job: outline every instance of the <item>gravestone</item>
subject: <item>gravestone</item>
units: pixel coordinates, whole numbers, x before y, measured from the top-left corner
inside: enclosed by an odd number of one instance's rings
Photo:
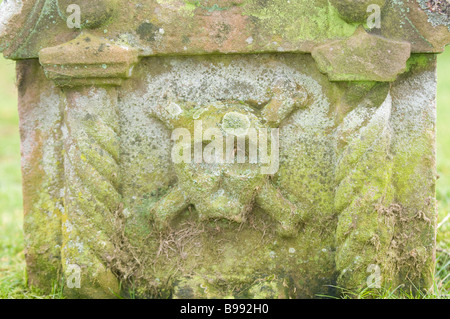
[[[17,62],[25,224],[26,258],[29,284],[50,291],[55,284],[63,285],[66,297],[106,298],[118,295],[157,298],[311,298],[339,293],[334,287],[353,289],[386,287],[427,290],[432,284],[435,259],[436,214],[435,192],[436,56],[450,42],[449,5],[447,1],[223,0],[188,1],[182,0],[7,0],[0,5],[0,48],[6,57]]]

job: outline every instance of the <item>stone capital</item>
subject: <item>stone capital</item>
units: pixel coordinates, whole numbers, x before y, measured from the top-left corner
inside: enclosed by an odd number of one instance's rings
[[[138,53],[136,49],[125,46],[118,45],[109,41],[87,33],[83,33],[73,40],[58,46],[42,49],[39,54],[39,60],[44,69],[46,76],[55,82],[58,86],[65,87],[90,86],[90,85],[103,86],[116,86],[121,85],[122,80],[130,77],[134,66],[138,61]]]
[[[395,41],[378,36],[369,34],[361,26],[349,39],[334,41],[317,47],[312,51],[312,55],[316,62],[321,72],[327,74],[331,81],[371,81],[390,82],[395,81],[398,75],[406,71],[407,67],[406,63],[410,56],[411,46],[408,42]]]

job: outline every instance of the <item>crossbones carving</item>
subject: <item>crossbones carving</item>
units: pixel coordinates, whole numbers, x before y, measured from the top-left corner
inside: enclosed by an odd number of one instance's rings
[[[164,197],[157,202],[151,210],[151,215],[156,227],[161,230],[167,228],[175,217],[191,205],[195,207],[201,221],[213,219],[225,219],[239,223],[245,222],[247,215],[257,206],[270,216],[277,224],[277,232],[280,236],[287,237],[296,236],[298,223],[304,220],[305,213],[301,211],[291,202],[272,184],[271,175],[260,173],[261,163],[228,163],[224,162],[214,163],[195,162],[195,161],[174,163],[175,170],[178,182]],[[230,127],[233,135],[246,134],[249,129],[263,129],[278,128],[283,120],[287,118],[294,110],[307,107],[310,101],[307,93],[301,85],[291,85],[290,93],[278,87],[272,90],[270,96],[264,101],[219,101],[205,105],[198,106],[188,102],[179,102],[166,92],[162,102],[157,104],[150,115],[159,119],[170,129],[185,128],[191,134],[194,130],[194,121],[202,121],[203,127],[214,127],[220,131],[224,138],[230,135]],[[192,143],[206,143],[202,136],[202,140]],[[191,141],[184,142],[191,145]],[[239,151],[234,148],[234,152]]]

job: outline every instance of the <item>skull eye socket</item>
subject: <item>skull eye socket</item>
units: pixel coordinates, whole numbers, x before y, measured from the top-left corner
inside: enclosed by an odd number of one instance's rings
[[[229,112],[223,117],[222,124],[222,128],[228,135],[242,136],[247,134],[251,124],[249,119],[247,115],[235,112]]]

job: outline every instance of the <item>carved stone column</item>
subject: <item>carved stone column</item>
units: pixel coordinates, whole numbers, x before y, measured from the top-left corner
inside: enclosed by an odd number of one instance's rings
[[[63,91],[63,115],[62,136],[64,148],[64,175],[65,193],[64,197],[65,211],[62,217],[62,241],[61,254],[63,273],[67,278],[81,270],[81,288],[66,289],[69,295],[78,296],[107,297],[119,292],[119,283],[110,268],[116,252],[114,237],[121,213],[119,135],[120,129],[117,105],[117,86],[121,85],[122,80],[130,76],[132,69],[138,58],[136,50],[114,44],[103,39],[84,33],[75,39],[62,45],[41,50],[40,61],[48,78],[53,80]]]

